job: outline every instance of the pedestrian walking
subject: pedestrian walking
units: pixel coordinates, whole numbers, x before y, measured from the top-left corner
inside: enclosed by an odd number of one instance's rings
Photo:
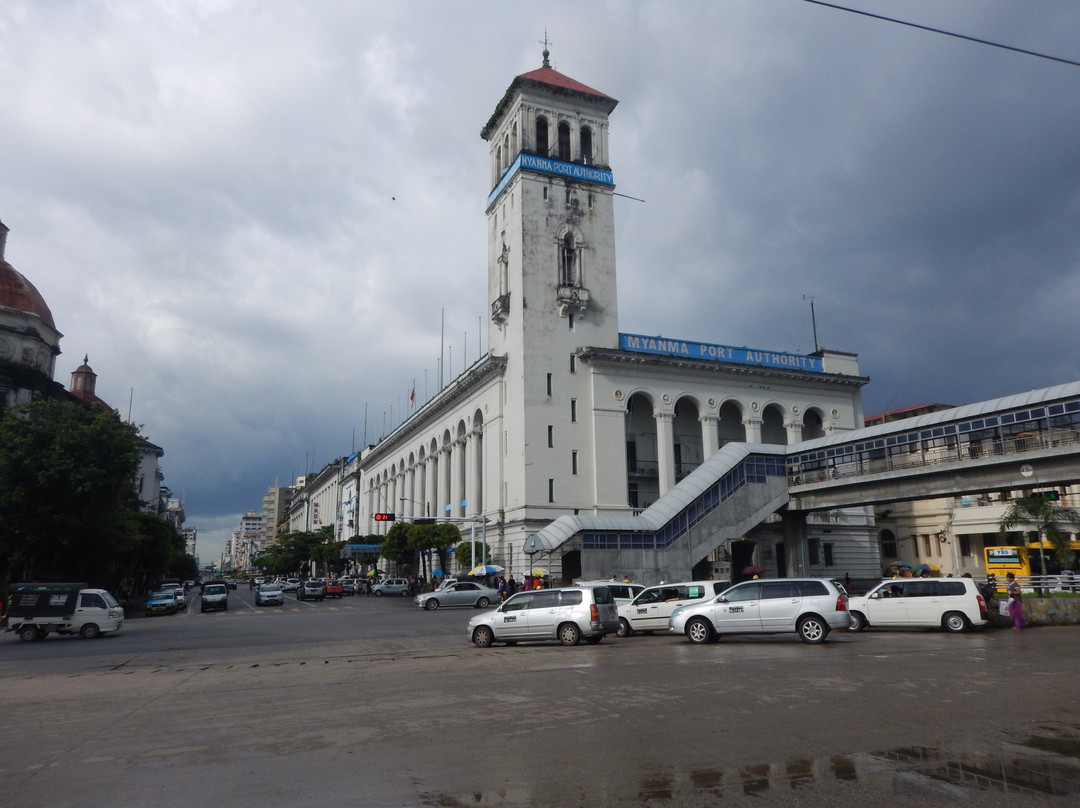
[[[1021,630],[1025,625],[1022,609],[1022,591],[1020,585],[1015,579],[1014,573],[1010,572],[1006,576],[1007,581],[1006,590],[1008,601],[1008,611],[1013,623],[1012,630]]]

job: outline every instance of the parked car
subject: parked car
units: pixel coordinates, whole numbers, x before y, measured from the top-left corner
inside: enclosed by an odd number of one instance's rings
[[[940,627],[953,632],[963,632],[974,626],[984,626],[988,621],[987,603],[973,578],[902,578],[883,581],[862,596],[850,597],[848,605],[851,631],[861,631],[867,628],[906,627]]]
[[[730,586],[728,581],[705,581],[698,581],[665,583],[646,588],[629,603],[624,603],[619,606],[619,636],[628,637],[637,632],[666,631],[668,627],[668,620],[675,610],[684,606],[693,605],[712,598]]]
[[[599,643],[604,636],[618,631],[618,613],[610,591],[606,586],[576,586],[571,587],[520,592],[512,596],[496,609],[473,617],[469,622],[467,631],[469,639],[478,647],[487,647],[496,642],[514,644],[520,641],[540,641],[558,639],[563,645],[576,645],[582,639],[591,644]]]
[[[283,586],[283,590],[287,592],[290,591],[296,591],[301,583],[300,579],[296,578],[289,578],[285,580]]]
[[[686,636],[692,643],[699,644],[715,641],[725,634],[774,633],[794,632],[806,643],[819,643],[825,640],[832,629],[847,628],[850,623],[846,592],[838,582],[823,578],[751,580],[736,585],[704,603],[677,608],[669,620],[669,630]]]
[[[324,597],[335,597],[340,599],[343,594],[343,584],[338,580],[332,579],[325,582],[324,587]]]
[[[596,580],[594,581],[583,581],[575,582],[575,585],[607,586],[610,591],[618,607],[630,602],[647,588],[644,584],[621,581],[607,580]]]
[[[200,612],[204,613],[210,610],[228,610],[228,586],[222,581],[218,582],[209,582],[203,586],[200,601]]]
[[[342,595],[354,596],[356,593],[356,587],[357,585],[354,579],[350,578],[341,578],[342,590]]]
[[[255,606],[274,605],[284,605],[284,593],[282,587],[277,584],[261,584],[255,591]]]
[[[403,578],[388,578],[372,586],[371,593],[377,596],[389,595],[408,596],[410,593],[410,588],[408,580]]]
[[[152,592],[148,597],[144,611],[145,616],[149,617],[158,614],[168,614],[175,615],[179,608],[175,597],[172,590]]]
[[[311,599],[323,601],[324,597],[324,586],[322,580],[312,579],[311,580],[303,581],[296,590],[296,596],[297,600],[303,601]]]
[[[187,604],[187,598],[182,588],[175,588],[169,591],[171,591],[177,604],[178,610],[183,610]]]
[[[500,600],[500,594],[498,590],[473,582],[456,582],[447,588],[440,588],[432,592],[418,595],[415,600],[416,605],[427,610],[434,610],[444,606],[471,606],[477,608],[484,608]]]

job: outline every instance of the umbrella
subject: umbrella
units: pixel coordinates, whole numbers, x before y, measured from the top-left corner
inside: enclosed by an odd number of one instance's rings
[[[759,575],[765,572],[765,569],[758,566],[750,565],[743,568],[741,574],[746,575]]]
[[[547,569],[537,567],[532,569],[529,573],[530,576],[535,577],[548,577],[550,573]]]
[[[914,573],[920,573],[924,571],[931,573],[939,573],[939,568],[933,564],[924,563],[914,568]]]
[[[473,576],[483,576],[496,574],[503,571],[504,567],[490,564],[485,565],[478,565],[469,571],[468,575]]]

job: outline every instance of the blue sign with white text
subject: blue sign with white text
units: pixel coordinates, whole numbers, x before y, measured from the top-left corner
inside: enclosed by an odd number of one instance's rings
[[[608,185],[614,185],[612,171],[574,163],[569,163],[561,161],[523,153],[505,171],[502,178],[493,191],[489,194],[488,201],[489,205],[502,191],[505,186],[518,171],[523,168],[566,177],[572,179],[593,182]]]
[[[703,343],[682,340],[627,334],[619,334],[619,346],[621,350],[658,355],[679,356],[687,358],[722,361],[776,368],[814,372],[823,372],[821,357]]]

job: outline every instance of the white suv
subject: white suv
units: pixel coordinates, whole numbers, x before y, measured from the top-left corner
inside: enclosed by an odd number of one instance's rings
[[[669,619],[669,630],[686,636],[694,644],[712,642],[724,634],[775,633],[795,632],[806,643],[819,643],[824,641],[832,629],[848,628],[850,623],[846,592],[841,584],[828,578],[751,580],[735,585],[716,597],[702,604],[676,609]]]
[[[372,586],[371,593],[377,596],[391,595],[408,596],[410,592],[409,580],[400,578],[390,578],[382,581]]]
[[[715,596],[730,586],[728,581],[707,581],[698,581],[666,583],[646,588],[630,602],[619,604],[619,637],[630,637],[636,632],[665,631],[668,627],[668,621],[672,614],[679,608],[700,603]]]
[[[974,626],[984,626],[988,620],[986,603],[972,578],[905,578],[887,580],[877,585],[864,595],[850,598],[849,605],[851,631],[861,631],[868,627],[942,627],[951,632],[963,632]]]
[[[496,609],[473,617],[468,624],[468,638],[478,647],[488,647],[495,642],[504,642],[509,645],[522,641],[539,641],[557,639],[564,645],[575,646],[583,639],[591,645],[600,642],[606,634],[618,632],[618,617],[612,593],[606,586],[581,585],[567,588],[533,590],[516,593]]]

